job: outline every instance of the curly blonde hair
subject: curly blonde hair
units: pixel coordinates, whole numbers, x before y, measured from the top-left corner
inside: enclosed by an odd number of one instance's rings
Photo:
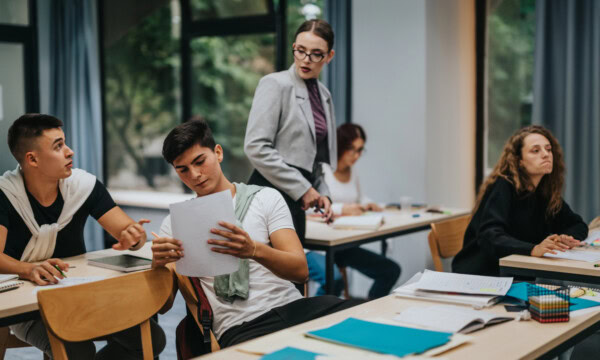
[[[517,194],[525,194],[531,191],[534,187],[529,177],[520,163],[522,156],[522,151],[524,140],[529,134],[539,134],[543,136],[550,142],[553,159],[553,167],[551,173],[543,177],[538,185],[539,190],[544,199],[548,200],[548,206],[546,210],[546,218],[553,218],[560,210],[562,206],[562,191],[564,183],[565,166],[564,162],[562,149],[557,140],[548,129],[538,125],[532,125],[520,129],[510,137],[503,149],[501,156],[493,170],[480,187],[474,209],[474,213],[478,208],[489,187],[500,177],[504,178],[515,186]]]

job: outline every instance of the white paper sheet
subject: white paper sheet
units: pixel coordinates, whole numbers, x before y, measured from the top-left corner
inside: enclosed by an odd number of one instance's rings
[[[434,291],[453,292],[470,294],[493,295],[505,295],[509,290],[513,280],[513,277],[498,277],[471,275],[440,272],[426,270],[417,284],[418,289]]]
[[[564,259],[591,262],[596,262],[600,261],[600,251],[594,250],[567,250],[563,252],[559,251],[555,254],[548,253],[544,254],[544,257]]]
[[[210,249],[216,246],[207,243],[207,239],[227,239],[211,233],[210,228],[224,229],[218,225],[219,220],[235,224],[236,222],[231,194],[229,190],[170,205],[170,210],[173,238],[182,240],[185,256],[176,262],[176,269],[178,273],[187,276],[213,276],[231,273],[237,271],[239,267],[239,259],[233,256],[214,252]]]
[[[70,277],[62,279],[59,279],[59,283],[55,284],[41,286],[37,286],[32,290],[33,294],[37,294],[38,291],[58,288],[71,286],[83,284],[91,282],[98,281],[106,279],[105,277],[99,276],[91,276],[87,277]]]
[[[511,316],[505,316],[494,313],[470,309],[465,307],[448,305],[425,306],[410,307],[404,310],[398,315],[394,317],[394,320],[403,323],[417,325],[435,330],[455,333],[460,331],[475,321],[479,322],[481,327],[494,319],[509,318],[514,318]]]

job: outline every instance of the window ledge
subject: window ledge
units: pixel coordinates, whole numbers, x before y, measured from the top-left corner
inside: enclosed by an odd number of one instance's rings
[[[146,191],[126,190],[117,190],[109,189],[109,192],[116,203],[120,206],[124,206],[159,209],[169,209],[170,204],[184,201],[194,198],[193,194],[174,193]]]

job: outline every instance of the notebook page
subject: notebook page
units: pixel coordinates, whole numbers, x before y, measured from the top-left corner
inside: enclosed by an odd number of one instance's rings
[[[505,295],[511,287],[513,279],[512,277],[499,277],[483,276],[448,273],[426,270],[417,284],[418,289],[434,291],[453,292],[472,294]]]
[[[596,262],[600,261],[600,251],[594,250],[581,250],[567,250],[563,252],[559,251],[556,251],[557,254],[553,254],[549,253],[544,254],[544,257],[564,259],[575,260],[579,261],[592,262]]]
[[[446,305],[436,305],[427,307],[411,307],[403,311],[393,319],[399,322],[417,325],[440,331],[451,332],[455,333],[463,330],[466,326],[475,321],[479,322],[483,325],[497,318],[513,318],[496,314],[490,312],[480,311],[458,306]]]

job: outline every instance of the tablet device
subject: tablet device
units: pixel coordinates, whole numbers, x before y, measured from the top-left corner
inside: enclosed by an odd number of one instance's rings
[[[96,266],[124,272],[129,272],[141,270],[150,269],[152,264],[152,260],[127,254],[123,254],[121,255],[109,256],[92,259],[88,259],[88,265]]]

